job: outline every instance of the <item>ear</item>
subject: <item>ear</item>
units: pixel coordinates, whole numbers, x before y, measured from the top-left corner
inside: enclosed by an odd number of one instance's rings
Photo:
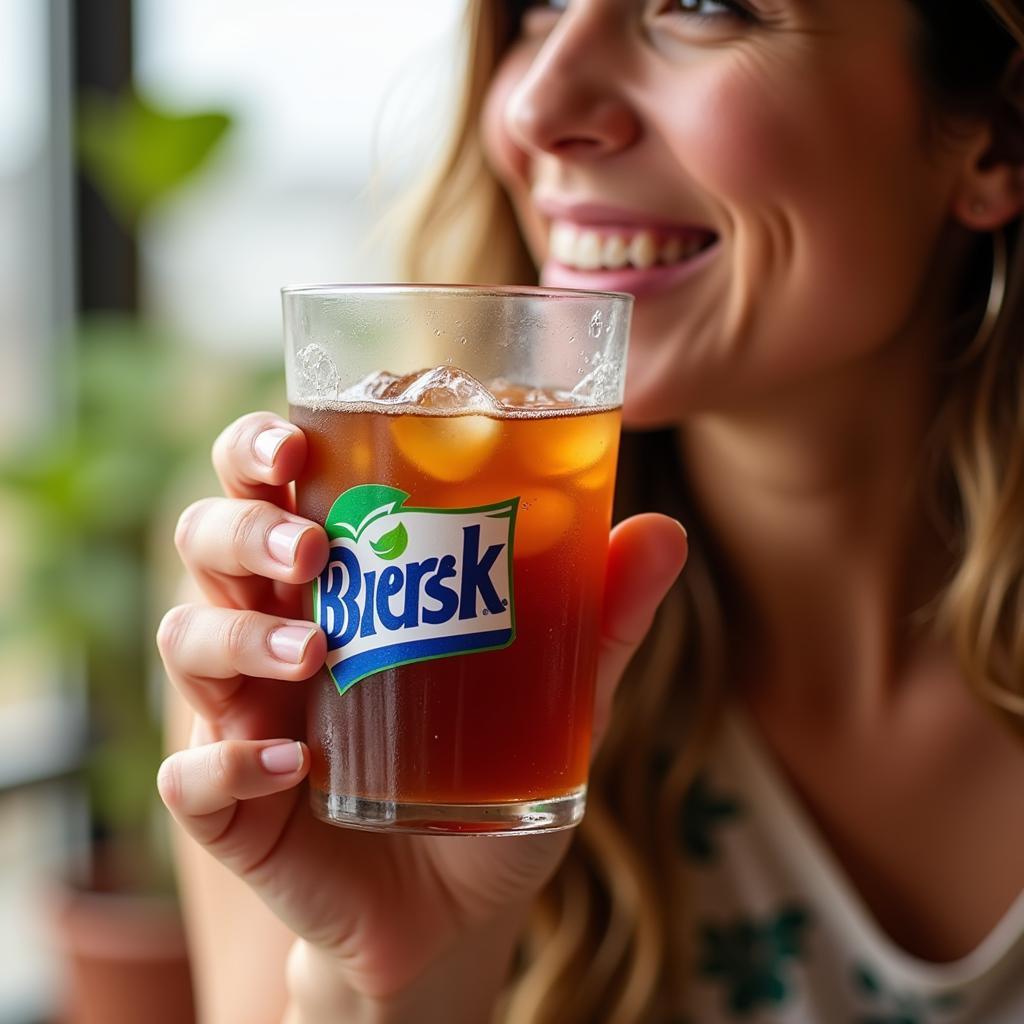
[[[952,199],[951,213],[960,224],[972,230],[986,232],[997,230],[1020,216],[1024,210],[1024,54],[1018,53],[1011,61],[992,115],[974,134],[963,153],[963,169]]]

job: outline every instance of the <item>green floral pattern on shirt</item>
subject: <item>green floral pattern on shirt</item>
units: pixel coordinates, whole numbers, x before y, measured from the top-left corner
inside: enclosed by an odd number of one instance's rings
[[[745,916],[728,925],[703,924],[700,935],[701,947],[699,970],[702,977],[719,982],[725,987],[726,1002],[732,1013],[739,1017],[751,1015],[763,1007],[780,1008],[793,993],[791,962],[805,956],[805,933],[810,922],[810,914],[800,906],[786,906],[763,922]]]
[[[718,851],[715,840],[715,834],[721,826],[735,821],[743,814],[743,807],[740,801],[713,788],[705,775],[700,775],[694,781],[683,800],[679,824],[679,839],[689,858],[697,864],[706,865],[717,859]]]
[[[853,1024],[936,1024],[947,1014],[961,1007],[964,999],[958,992],[952,992],[929,996],[915,995],[897,991],[888,986],[877,973],[865,964],[857,964],[853,971],[853,985],[864,1001],[873,1004],[871,1008],[856,1018]]]

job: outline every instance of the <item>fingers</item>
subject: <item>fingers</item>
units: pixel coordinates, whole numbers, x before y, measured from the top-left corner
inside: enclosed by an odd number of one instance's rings
[[[318,525],[287,512],[267,501],[220,498],[207,498],[190,505],[180,517],[175,535],[175,542],[184,563],[209,598],[218,603],[235,604],[238,597],[224,588],[224,577],[237,578],[256,576],[292,584],[309,582],[321,571],[327,560],[329,544],[325,533]]]
[[[272,412],[256,412],[242,417],[227,427],[215,441],[212,451],[213,464],[225,493],[230,497],[261,499],[287,509],[294,508],[290,484],[298,475],[306,459],[306,439],[301,430]]]
[[[161,798],[173,816],[190,835],[203,845],[214,847],[225,844],[240,802],[269,796],[294,788],[308,772],[309,760],[307,748],[295,740],[274,739],[255,741],[227,740],[178,752],[168,757],[160,767],[157,783]]]
[[[205,718],[215,722],[221,717],[246,677],[298,681],[310,678],[324,662],[326,655],[326,640],[322,631],[310,622],[286,619],[251,611],[236,611],[202,605],[183,605],[172,609],[164,616],[157,634],[157,643],[170,679],[192,708]]]
[[[657,608],[677,578],[686,560],[687,542],[685,531],[678,521],[659,514],[643,514],[624,521],[615,527],[610,538],[606,576],[600,659],[595,704],[595,747],[604,730],[615,689],[629,661],[649,630]]]

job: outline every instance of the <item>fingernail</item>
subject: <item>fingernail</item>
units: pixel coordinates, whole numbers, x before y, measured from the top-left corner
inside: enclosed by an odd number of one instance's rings
[[[269,550],[273,558],[284,565],[291,567],[294,563],[299,540],[309,527],[303,524],[287,522],[274,527],[268,532],[267,542]]]
[[[259,460],[269,467],[273,466],[279,449],[292,433],[290,429],[279,427],[275,427],[264,430],[254,440],[254,450]]]
[[[296,741],[288,741],[266,747],[260,751],[259,758],[264,769],[268,772],[274,774],[285,774],[295,772],[301,767],[303,760],[302,746]]]
[[[299,626],[285,626],[274,629],[269,635],[269,645],[275,657],[279,660],[293,664],[297,664],[301,662],[308,644],[314,635],[315,630]]]

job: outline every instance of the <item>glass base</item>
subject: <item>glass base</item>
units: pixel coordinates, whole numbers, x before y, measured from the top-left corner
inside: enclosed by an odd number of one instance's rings
[[[558,831],[573,827],[582,819],[585,806],[586,786],[570,794],[548,799],[488,804],[436,804],[395,802],[325,793],[310,789],[311,806],[316,816],[329,824],[380,832],[488,836],[516,835]]]

